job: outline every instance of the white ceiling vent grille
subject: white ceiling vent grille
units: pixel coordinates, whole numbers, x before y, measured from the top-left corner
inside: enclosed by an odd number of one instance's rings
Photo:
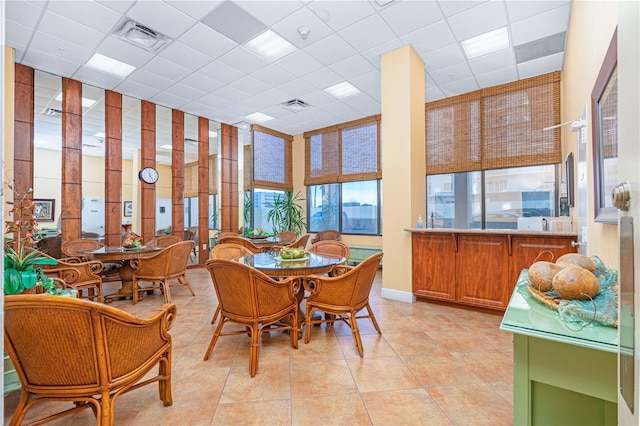
[[[280,104],[282,107],[294,112],[298,112],[306,109],[309,108],[309,104],[308,104],[303,101],[299,99],[294,99]]]
[[[60,116],[62,115],[62,111],[58,109],[50,108],[46,108],[43,112],[42,114],[48,116]]]
[[[143,49],[154,52],[161,48],[166,43],[167,39],[165,36],[145,26],[130,20],[124,23],[116,34],[117,37]]]

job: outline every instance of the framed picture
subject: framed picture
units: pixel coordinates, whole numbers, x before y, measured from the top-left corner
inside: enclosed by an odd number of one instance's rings
[[[54,221],[55,213],[55,199],[32,199],[35,205],[34,214],[38,221]]]
[[[133,206],[132,201],[124,201],[123,204],[123,216],[126,217],[131,217],[132,215]]]

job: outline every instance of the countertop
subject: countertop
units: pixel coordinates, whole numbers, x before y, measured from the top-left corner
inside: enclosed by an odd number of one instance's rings
[[[538,236],[542,235],[569,236],[578,237],[576,232],[537,231],[510,229],[468,229],[446,228],[403,228],[404,231],[415,233],[438,233],[461,234],[481,234],[514,235],[534,235]]]
[[[525,286],[528,279],[528,271],[524,269],[521,273],[501,323],[500,329],[518,334],[524,335],[610,352],[618,353],[618,329],[613,327],[598,325],[589,325],[580,330],[574,330],[566,326],[560,318],[557,312],[532,297],[526,298],[517,288]]]

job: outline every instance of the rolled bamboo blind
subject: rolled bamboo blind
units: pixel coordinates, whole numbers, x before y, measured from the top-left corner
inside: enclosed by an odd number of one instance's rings
[[[209,155],[209,194],[214,194],[214,195],[218,193],[217,176],[217,155]]]
[[[601,143],[602,149],[602,155],[605,159],[618,157],[617,126],[617,101],[618,99],[617,66],[612,73],[598,104],[600,117],[598,121],[602,127],[601,131],[602,139]]]
[[[560,72],[540,76],[514,82],[427,104],[426,109],[426,174],[449,173],[558,163],[562,161],[559,129],[544,131],[543,128],[560,123]]]
[[[292,137],[275,131],[254,125],[253,128],[253,179],[253,187],[278,190],[289,191],[293,191],[292,166]]]
[[[253,156],[251,147],[251,143],[243,147],[243,165],[244,169],[243,171],[244,183],[243,183],[245,191],[249,191],[252,189],[253,179]]]
[[[198,196],[198,162],[186,163],[184,171],[184,198],[192,198]]]

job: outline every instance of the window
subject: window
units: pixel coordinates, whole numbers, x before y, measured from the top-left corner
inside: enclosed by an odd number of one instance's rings
[[[267,218],[268,213],[272,209],[268,206],[273,204],[274,200],[277,196],[284,197],[284,191],[255,188],[253,192],[254,197],[253,200],[253,228],[260,228],[272,234],[274,228]]]
[[[219,225],[218,202],[217,194],[209,194],[209,210],[210,214],[209,219],[209,229],[219,229]]]
[[[308,208],[308,224],[309,232],[316,232],[328,229],[335,229],[345,234],[380,235],[381,230],[380,193],[380,180],[372,180],[368,181],[359,181],[336,184],[310,185],[307,190]]]
[[[493,170],[434,175],[427,176],[427,200],[428,226],[431,226],[431,216],[433,212],[434,227],[468,229],[466,228],[497,229],[517,229],[518,217],[556,216],[558,211],[557,207],[558,193],[557,187],[558,173],[557,164],[537,166],[521,167]],[[447,191],[450,186],[453,191]]]
[[[199,225],[198,224],[198,197],[197,196],[193,197],[184,197],[184,224],[185,228]]]

